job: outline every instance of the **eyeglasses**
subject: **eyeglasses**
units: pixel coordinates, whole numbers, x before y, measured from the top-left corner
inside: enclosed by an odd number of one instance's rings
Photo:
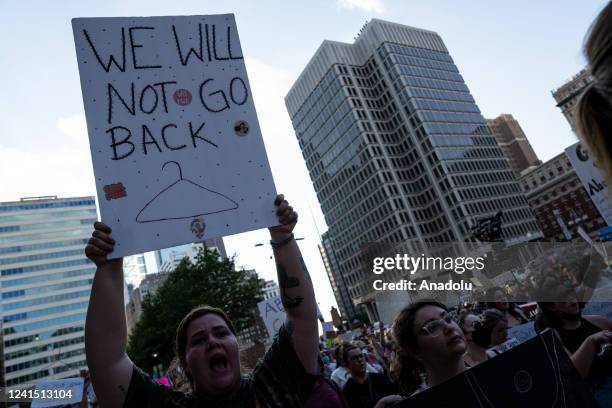
[[[445,326],[449,325],[453,322],[453,318],[449,313],[445,313],[441,319],[433,320],[425,324],[422,329],[426,334],[432,337],[436,337],[443,333]]]

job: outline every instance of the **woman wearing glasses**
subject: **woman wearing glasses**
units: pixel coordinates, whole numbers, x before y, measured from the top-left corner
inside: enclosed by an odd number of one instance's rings
[[[400,393],[404,395],[409,395],[415,391],[418,392],[441,383],[463,372],[466,368],[464,358],[467,348],[466,341],[463,333],[444,305],[435,301],[419,301],[411,304],[401,311],[395,320],[393,327],[393,334],[399,351],[396,355],[399,375]]]
[[[343,388],[343,394],[350,408],[371,408],[383,397],[397,393],[397,387],[384,374],[367,372],[366,365],[366,359],[361,349],[354,345],[348,345],[344,347],[343,353],[345,365],[350,370],[350,377]]]

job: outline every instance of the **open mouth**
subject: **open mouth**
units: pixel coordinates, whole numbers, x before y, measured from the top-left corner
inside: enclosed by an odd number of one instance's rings
[[[463,337],[459,335],[455,335],[449,340],[448,344],[452,344],[456,343],[460,341],[464,341]]]
[[[216,356],[212,358],[211,357],[209,364],[210,369],[214,372],[221,372],[225,371],[228,367],[228,361],[226,357],[224,356]]]

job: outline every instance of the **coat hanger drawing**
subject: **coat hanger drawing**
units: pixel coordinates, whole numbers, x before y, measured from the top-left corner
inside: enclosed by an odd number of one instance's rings
[[[221,193],[209,189],[183,177],[182,169],[179,163],[175,161],[167,161],[162,166],[162,172],[167,164],[174,163],[178,169],[179,178],[152,198],[139,212],[136,217],[136,222],[141,223],[145,223],[181,219],[186,219],[238,209],[239,206],[237,202]]]

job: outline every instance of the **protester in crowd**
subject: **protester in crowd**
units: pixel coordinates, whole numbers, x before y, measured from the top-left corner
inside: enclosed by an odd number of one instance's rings
[[[528,319],[521,309],[517,307],[514,303],[508,302],[507,295],[503,288],[497,287],[491,287],[486,292],[486,298],[488,299],[487,306],[488,309],[496,309],[504,314],[510,328],[528,322]]]
[[[508,323],[504,314],[497,309],[488,309],[480,316],[479,321],[475,326],[472,335],[473,342],[480,347],[488,350],[486,351],[489,358],[500,354],[504,351],[499,346],[503,344],[507,339]]]
[[[336,369],[332,373],[330,378],[337,384],[340,389],[342,389],[348,380],[349,372],[343,361],[343,348],[350,343],[343,343],[335,348],[333,354],[337,364]]]
[[[312,390],[305,405],[306,408],[349,408],[347,403],[344,399],[341,388],[333,381],[321,374],[319,374],[314,382]],[[319,359],[320,372],[323,368],[323,360]]]
[[[467,349],[465,338],[460,328],[449,313],[447,307],[437,301],[420,301],[411,304],[401,311],[396,318],[393,327],[393,333],[398,349],[395,365],[397,367],[400,393],[405,396],[417,391],[421,391],[439,384],[463,372],[465,368],[464,355]]]
[[[480,317],[468,310],[464,310],[459,316],[458,321],[459,325],[463,332],[466,340],[467,349],[464,360],[467,367],[472,367],[489,359],[486,348],[475,343],[472,336],[475,330],[475,324],[481,325]]]
[[[313,287],[292,233],[297,221],[297,214],[280,194],[275,200],[279,225],[270,228],[271,242],[277,266],[281,297],[286,313],[286,320],[269,350],[248,379],[241,378],[238,343],[232,323],[222,310],[207,306],[195,308],[178,325],[176,340],[177,353],[181,366],[191,385],[192,393],[182,393],[154,382],[132,363],[126,353],[127,337],[123,293],[124,289],[122,259],[107,259],[113,250],[115,242],[111,236],[111,229],[103,223],[98,222],[85,250],[88,257],[97,265],[86,320],[85,341],[87,362],[95,390],[101,405],[107,407],[196,407],[235,406],[254,407],[256,403],[263,407],[302,406],[310,394],[317,371],[318,342],[317,311]]]
[[[612,2],[610,2],[600,13],[591,27],[585,45],[585,52],[589,68],[593,81],[583,92],[577,106],[576,124],[579,134],[586,144],[590,152],[594,157],[598,167],[602,172],[609,185],[612,185],[612,139],[611,135],[612,129]]]
[[[383,397],[397,393],[397,387],[384,374],[367,372],[366,367],[366,360],[364,355],[358,346],[353,345],[349,345],[343,348],[343,358],[350,373],[350,377],[342,389],[344,397],[350,408],[371,408]]]
[[[612,353],[606,348],[612,344],[612,321],[604,316],[590,315],[582,315],[580,304],[574,300],[566,302],[538,302],[539,308],[535,326],[538,333],[547,328],[554,329],[571,358],[578,372],[590,382],[595,396],[601,406],[612,406]]]

